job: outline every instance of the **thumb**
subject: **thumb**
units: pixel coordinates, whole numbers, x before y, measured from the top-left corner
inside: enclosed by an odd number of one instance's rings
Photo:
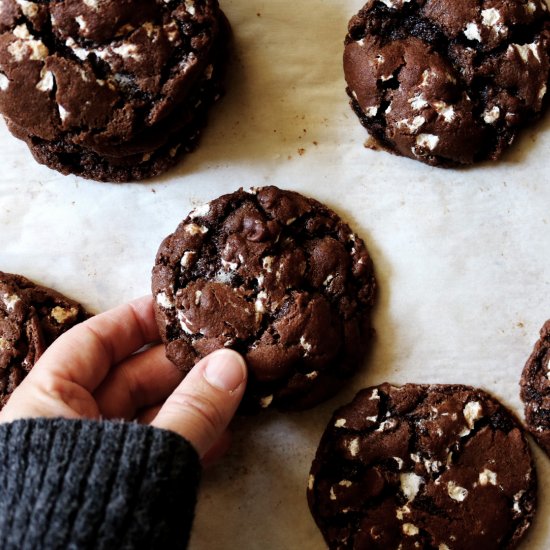
[[[166,401],[150,425],[178,433],[192,444],[201,458],[219,439],[229,424],[244,394],[247,373],[245,361],[237,352],[227,349],[221,349],[209,355],[196,364]]]

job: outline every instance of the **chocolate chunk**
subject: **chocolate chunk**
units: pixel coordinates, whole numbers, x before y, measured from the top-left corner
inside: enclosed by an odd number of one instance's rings
[[[384,384],[360,391],[351,403],[340,408],[333,415],[323,435],[311,468],[307,492],[310,509],[330,549],[377,548],[387,550],[426,548],[443,550],[514,549],[531,524],[536,506],[536,475],[530,451],[520,425],[511,412],[484,391],[461,385],[407,385],[400,387]]]
[[[540,338],[536,343],[533,350],[524,367],[520,383],[521,389],[521,397],[523,401],[527,428],[543,449],[550,455],[550,381],[549,377],[550,367],[550,319],[540,329]]]
[[[511,143],[522,126],[539,117],[545,105],[550,66],[550,18],[544,0],[494,0],[451,2],[436,0],[370,0],[350,22],[345,42],[344,69],[352,107],[365,127],[381,146],[395,153],[433,165],[447,166],[469,164],[486,159],[497,160]]]
[[[249,367],[250,379],[242,410],[273,406],[283,409],[311,407],[336,392],[343,382],[360,367],[371,335],[369,316],[374,300],[376,288],[371,260],[364,244],[336,214],[318,202],[293,192],[266,187],[248,192],[241,190],[214,200],[192,212],[160,246],[153,272],[152,286],[159,329],[167,348],[167,355],[182,371],[187,371],[202,357],[218,348],[231,347],[243,354]]]
[[[0,406],[3,406],[13,391],[24,378],[48,346],[57,338],[76,324],[86,319],[89,315],[80,304],[53,290],[35,284],[22,276],[0,272]]]
[[[176,0],[169,2],[150,2],[143,0],[65,0],[57,2],[40,3],[5,0],[0,5],[0,109],[12,133],[26,142],[37,160],[65,174],[72,173],[93,179],[118,182],[141,179],[160,174],[174,164],[181,155],[195,146],[209,107],[220,95],[230,26],[215,0]]]

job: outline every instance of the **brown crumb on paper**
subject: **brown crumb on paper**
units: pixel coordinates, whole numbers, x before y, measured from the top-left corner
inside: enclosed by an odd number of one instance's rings
[[[378,143],[376,139],[371,136],[370,136],[365,140],[364,145],[364,147],[369,149],[376,150],[381,150],[380,144]]]

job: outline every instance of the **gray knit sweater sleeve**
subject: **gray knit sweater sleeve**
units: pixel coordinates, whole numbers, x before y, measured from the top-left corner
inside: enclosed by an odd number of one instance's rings
[[[186,547],[193,517],[200,472],[199,460],[192,446],[177,434],[133,423],[54,419],[31,419],[0,425],[0,546],[3,550],[110,549],[181,549]]]

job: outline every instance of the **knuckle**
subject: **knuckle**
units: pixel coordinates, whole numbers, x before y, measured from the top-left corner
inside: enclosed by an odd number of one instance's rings
[[[201,429],[206,431],[210,437],[215,437],[218,432],[223,429],[225,424],[223,416],[219,409],[211,399],[204,395],[200,395],[183,392],[175,392],[165,404],[174,412],[180,414],[190,415],[196,419],[201,425]]]
[[[44,411],[43,416],[65,416],[69,417],[78,416],[83,416],[94,418],[98,416],[99,412],[97,405],[87,390],[75,382],[65,380],[56,376],[49,375],[38,378],[30,388],[33,402],[37,409]]]
[[[48,398],[59,401],[65,401],[67,394],[67,389],[66,384],[57,377],[47,375],[37,378],[33,388],[36,394]]]

